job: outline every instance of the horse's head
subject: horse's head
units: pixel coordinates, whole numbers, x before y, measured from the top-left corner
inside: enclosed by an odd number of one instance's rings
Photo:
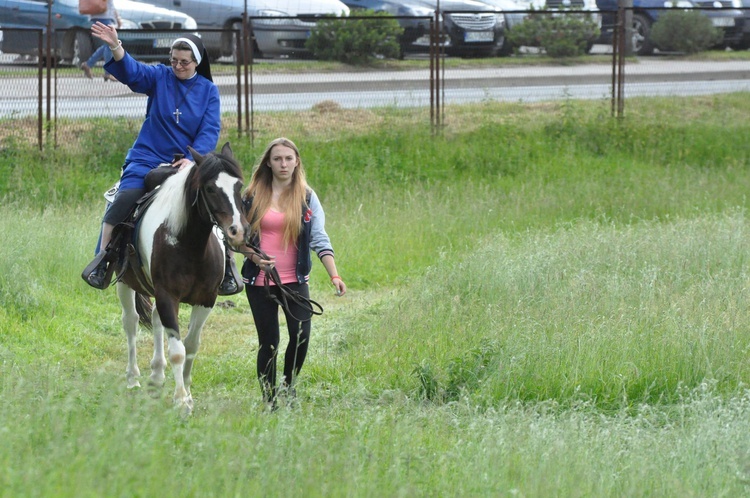
[[[228,141],[222,148],[220,153],[210,153],[203,156],[189,146],[188,148],[196,163],[191,186],[196,192],[196,200],[199,204],[199,210],[205,211],[208,216],[223,232],[227,243],[234,248],[239,248],[244,244],[248,226],[243,210],[241,195],[244,181],[241,168],[234,157]]]

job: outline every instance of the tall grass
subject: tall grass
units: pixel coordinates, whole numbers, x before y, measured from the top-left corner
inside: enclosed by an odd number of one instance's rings
[[[91,256],[101,214],[101,195],[119,167],[117,155],[97,148],[84,158],[64,147],[50,155],[5,146],[0,153],[0,234],[0,496],[425,496],[688,496],[745,495],[750,477],[748,341],[747,201],[750,130],[746,95],[677,100],[649,100],[631,105],[624,121],[609,120],[599,103],[520,106],[516,104],[455,108],[451,125],[438,137],[385,111],[376,117],[389,126],[343,130],[337,141],[309,132],[291,137],[300,145],[310,181],[323,201],[340,271],[351,288],[345,298],[335,298],[319,264],[314,268],[311,293],[327,311],[314,319],[310,354],[298,382],[298,405],[266,413],[254,374],[257,342],[244,296],[231,297],[209,317],[194,371],[195,414],[185,421],[171,410],[169,384],[157,397],[124,388],[126,350],[115,295],[87,288],[78,275]],[[232,143],[248,172],[268,136]],[[150,336],[142,333],[137,340],[141,369],[146,370],[152,353]]]

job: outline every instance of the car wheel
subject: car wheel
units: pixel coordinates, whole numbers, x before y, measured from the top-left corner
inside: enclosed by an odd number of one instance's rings
[[[506,37],[505,37],[497,55],[506,57],[513,54],[515,48],[512,42]]]
[[[651,22],[645,15],[638,13],[634,13],[632,23],[632,45],[633,53],[640,55],[651,55],[654,50],[654,46],[650,40]]]
[[[242,63],[244,59],[242,46],[238,49],[236,41],[233,36],[230,43],[232,47],[231,54],[232,64]],[[259,49],[255,40],[251,32],[250,41],[253,45],[252,50],[253,59],[263,58],[263,55]],[[236,22],[232,24],[232,29],[235,29],[239,31],[239,36],[242,36],[242,22]]]
[[[75,66],[79,66],[81,62],[87,60],[90,56],[92,52],[92,41],[88,32],[82,31],[75,31],[66,36],[63,51],[60,59],[68,61]]]

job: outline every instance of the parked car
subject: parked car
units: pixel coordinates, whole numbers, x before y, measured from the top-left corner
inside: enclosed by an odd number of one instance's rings
[[[504,42],[505,19],[503,14],[496,14],[494,8],[481,1],[475,0],[441,0],[440,7],[442,12],[443,30],[441,42],[447,54],[463,56],[500,55]],[[434,18],[437,7],[437,0],[409,0],[405,1],[387,0],[342,0],[353,11],[367,9],[379,12],[386,12],[395,16],[413,16],[413,19],[405,18],[397,20],[405,30],[400,41],[402,53],[425,53],[429,51],[430,41],[430,20],[418,17],[428,16]]]
[[[91,53],[93,40],[90,34],[90,22],[89,17],[78,13],[78,0],[54,0],[51,5],[52,10],[50,17],[47,0],[0,0],[0,23],[3,27],[3,36],[0,48],[1,52],[29,56],[42,56],[46,43],[46,34],[48,18],[52,20],[54,58],[62,62],[68,62],[75,65],[88,58]],[[119,35],[124,47],[136,58],[150,60],[164,60],[168,58],[170,42],[174,37],[163,32],[171,29],[190,30],[198,29],[194,19],[183,13],[158,7],[151,4],[129,0],[115,0],[115,5],[122,18],[122,30]],[[37,33],[32,29],[44,29],[41,55]]]
[[[750,48],[750,0],[741,0],[742,13],[743,15],[741,26],[736,29],[742,33],[730,46],[734,50],[746,50]]]
[[[306,57],[311,54],[305,47],[306,41],[319,18],[332,15],[341,16],[349,15],[349,8],[338,0],[240,0],[152,0],[156,5],[179,9],[197,20],[202,39],[211,59],[229,56],[237,57],[237,46],[232,29],[241,30],[244,11],[247,3],[247,13],[251,26],[251,35],[254,40],[253,51],[254,57]],[[225,32],[209,31],[204,30],[225,30]]]
[[[132,0],[114,0],[115,6],[122,19],[119,35],[124,47],[139,60],[156,61],[166,62],[169,58],[171,43],[179,34],[169,32],[174,30],[197,32],[198,26],[194,18],[182,12],[165,8],[149,3]]]
[[[741,47],[747,38],[745,23],[747,14],[737,8],[742,6],[741,0],[677,0],[673,1],[655,0],[633,0],[632,34],[632,51],[638,55],[650,55],[657,48],[650,38],[652,26],[666,10],[663,8],[700,8],[699,12],[710,18],[714,26],[722,29],[723,39],[719,46]],[[600,42],[611,44],[616,21],[617,0],[597,0],[597,5],[602,11],[602,26]],[[657,8],[662,10],[653,10]]]

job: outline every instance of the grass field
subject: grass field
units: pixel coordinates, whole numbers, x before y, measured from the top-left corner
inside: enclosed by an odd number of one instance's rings
[[[336,299],[319,263],[313,270],[311,293],[326,311],[314,320],[310,352],[298,382],[298,403],[269,414],[263,405],[254,372],[257,341],[245,296],[223,298],[207,323],[193,375],[194,414],[185,420],[171,408],[171,380],[159,397],[125,387],[126,346],[115,292],[91,290],[79,277],[91,257],[103,205],[100,193],[115,179],[133,124],[94,123],[97,133],[81,133],[81,142],[44,154],[5,141],[0,147],[0,400],[0,496],[322,496],[629,496],[741,496],[750,493],[750,297],[748,193],[750,186],[750,102],[744,94],[683,99],[630,100],[625,119],[610,119],[607,101],[526,105],[488,103],[451,109],[446,129],[435,137],[403,110],[372,110],[331,116],[316,129],[270,130],[269,135],[231,143],[247,174],[267,141],[285,133],[300,146],[310,182],[323,202],[339,268],[351,291]],[[147,377],[153,342],[143,331],[138,339],[141,372]],[[83,146],[92,152],[84,158],[73,152]]]

